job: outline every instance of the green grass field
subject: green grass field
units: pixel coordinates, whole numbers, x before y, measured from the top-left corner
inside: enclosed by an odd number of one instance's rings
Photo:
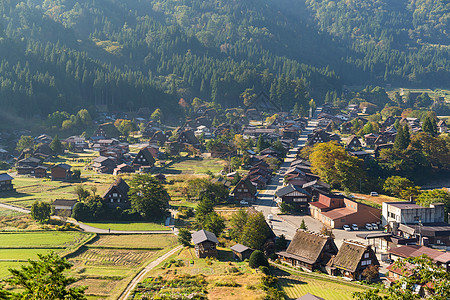
[[[329,281],[318,280],[310,278],[304,277],[298,277],[290,279],[280,278],[278,282],[279,286],[286,292],[287,296],[291,299],[295,299],[300,297],[308,293],[310,293],[328,300],[337,300],[352,299],[352,293],[357,291],[361,291],[365,290],[363,287],[359,288],[342,284],[336,283]]]
[[[81,232],[70,232],[48,231],[44,231],[42,232],[34,232],[12,233],[0,233],[0,248],[20,247],[25,248],[30,248],[32,247],[39,248],[64,247],[65,248],[74,246],[87,239],[90,236]]]
[[[86,241],[92,236],[88,233],[78,232],[39,231],[37,232],[26,232],[4,233],[0,233],[0,260],[5,260],[0,262],[0,279],[9,275],[8,268],[13,267],[15,268],[22,264],[29,259],[33,260],[38,258],[37,254],[45,254],[51,251],[58,253],[62,253],[69,249],[73,248]],[[20,263],[16,261],[22,261]]]
[[[83,223],[84,224],[94,227],[102,229],[106,229],[126,231],[171,231],[171,229],[165,226],[161,223],[138,222],[95,222]]]
[[[57,253],[63,251],[63,249],[0,249],[0,260],[13,260],[11,261],[18,260],[26,261],[29,259],[33,259],[33,260],[38,258],[37,254],[45,254],[51,251],[53,251]]]
[[[138,234],[128,234],[126,235],[100,235],[99,238],[89,243],[90,246],[97,247],[125,248],[141,248],[146,249],[159,248],[163,248],[171,245],[176,243],[176,236],[172,235],[164,234],[152,234],[150,239],[148,235]]]

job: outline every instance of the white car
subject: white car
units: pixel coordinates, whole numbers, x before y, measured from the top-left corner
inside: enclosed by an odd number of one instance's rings
[[[370,196],[378,196],[378,193],[376,192],[372,192],[371,191]]]
[[[359,230],[358,226],[356,224],[352,224],[352,230],[357,231]]]
[[[351,231],[351,230],[350,226],[346,224],[347,225],[343,225],[343,229],[347,231]]]
[[[378,230],[378,225],[375,223],[370,224],[372,225],[373,230]]]
[[[369,223],[368,222],[365,226],[366,229],[369,230],[373,230],[373,228],[371,224]]]
[[[240,202],[241,205],[247,205],[250,203],[246,202],[248,201],[242,200]]]

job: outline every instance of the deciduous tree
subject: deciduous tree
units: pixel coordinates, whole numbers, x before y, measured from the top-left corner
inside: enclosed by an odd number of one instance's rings
[[[170,197],[166,190],[158,180],[149,174],[145,174],[143,175],[136,175],[130,183],[129,197],[131,202],[132,209],[141,214],[144,218],[153,220],[160,219],[166,215]]]

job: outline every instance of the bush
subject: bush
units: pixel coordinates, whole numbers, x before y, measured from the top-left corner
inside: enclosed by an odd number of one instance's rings
[[[178,237],[178,241],[184,246],[190,246],[191,238],[191,234],[188,229],[182,228],[180,229],[179,230]]]
[[[270,271],[268,267],[266,266],[260,266],[259,269],[263,274],[268,275],[270,274]]]
[[[262,251],[258,250],[255,250],[251,255],[249,261],[249,266],[252,268],[259,268],[260,266],[264,266],[268,267],[269,265],[267,260],[264,255]]]

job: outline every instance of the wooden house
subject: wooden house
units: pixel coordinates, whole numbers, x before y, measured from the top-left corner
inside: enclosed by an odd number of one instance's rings
[[[134,173],[135,171],[133,167],[128,165],[124,163],[119,165],[114,169],[113,174],[115,176],[125,173]]]
[[[14,186],[13,188],[12,180],[15,179],[8,174],[6,173],[2,173],[4,174],[0,174],[0,192],[10,191],[14,191]]]
[[[438,129],[439,133],[446,133],[448,131],[448,127],[445,120],[439,120],[439,122],[437,124]]]
[[[71,167],[70,165],[62,163],[54,166],[51,169],[51,176],[52,180],[67,180],[71,179],[72,174]]]
[[[126,182],[119,176],[110,186],[107,190],[102,197],[106,205],[110,208],[115,208],[119,207],[125,209],[131,208],[131,204],[128,197],[128,193],[130,188]]]
[[[132,165],[136,170],[136,168],[145,167],[153,167],[155,162],[155,160],[151,153],[147,147],[143,147],[138,153],[134,159],[132,163]]]
[[[332,237],[326,236],[311,232],[302,230],[297,230],[296,234],[286,250],[286,251],[277,252],[278,257],[284,262],[290,264],[295,267],[300,267],[312,271],[312,270],[321,269],[323,270],[332,257],[338,253],[338,250]]]
[[[254,109],[258,112],[265,112],[271,114],[278,113],[282,110],[281,109],[278,105],[278,104],[271,100],[269,96],[264,92],[260,92],[251,102],[248,106],[247,108],[247,112],[252,109]]]
[[[217,257],[218,253],[216,247],[219,242],[216,237],[214,233],[205,230],[201,230],[192,234],[192,240],[195,246],[195,250],[197,257],[201,258],[212,257]]]
[[[324,130],[321,129],[314,132],[310,135],[308,137],[307,145],[312,146],[316,144],[317,143],[322,143],[331,141],[330,135]]]
[[[247,175],[245,178],[241,179],[233,190],[232,192],[234,196],[235,200],[239,201],[243,200],[248,201],[254,201],[256,197],[257,189],[255,185],[253,185],[249,177]]]
[[[93,170],[99,173],[105,173],[112,174],[114,170],[117,166],[116,162],[112,159],[108,157],[103,156],[99,156],[93,160],[93,162],[92,166]]]
[[[98,137],[102,137],[107,139],[116,138],[120,136],[120,132],[118,130],[111,121],[108,123],[100,124],[97,128],[92,137],[93,138]]]
[[[365,143],[367,147],[370,147],[375,145],[375,141],[376,141],[378,137],[379,136],[373,133],[371,133],[366,135],[365,134],[364,139]]]
[[[190,145],[197,146],[200,144],[199,141],[195,135],[194,131],[190,130],[185,130],[180,133],[178,138],[177,141],[181,144],[186,144]]]
[[[275,192],[276,201],[280,206],[282,202],[283,203],[293,205],[295,209],[299,211],[306,212],[308,208],[308,204],[311,200],[311,195],[305,190],[299,186],[294,185],[290,184],[286,186],[279,189]]]
[[[233,246],[232,245],[231,249],[233,252],[235,257],[243,261],[246,259],[249,259],[251,254],[253,253],[254,249],[248,247],[241,244],[237,244]]]
[[[75,205],[76,205],[77,201],[78,200],[71,200],[61,199],[57,199],[51,204],[56,214],[60,211],[70,211],[70,213]]]
[[[348,149],[352,149],[352,150],[361,148],[362,146],[360,141],[358,137],[354,135],[350,137],[349,137],[346,142],[346,148]]]
[[[341,275],[352,280],[361,280],[365,278],[362,274],[365,269],[372,265],[373,266],[379,267],[379,263],[376,256],[374,251],[370,245],[366,245],[357,242],[344,240],[344,241],[337,254],[330,262],[331,270],[332,275]]]

